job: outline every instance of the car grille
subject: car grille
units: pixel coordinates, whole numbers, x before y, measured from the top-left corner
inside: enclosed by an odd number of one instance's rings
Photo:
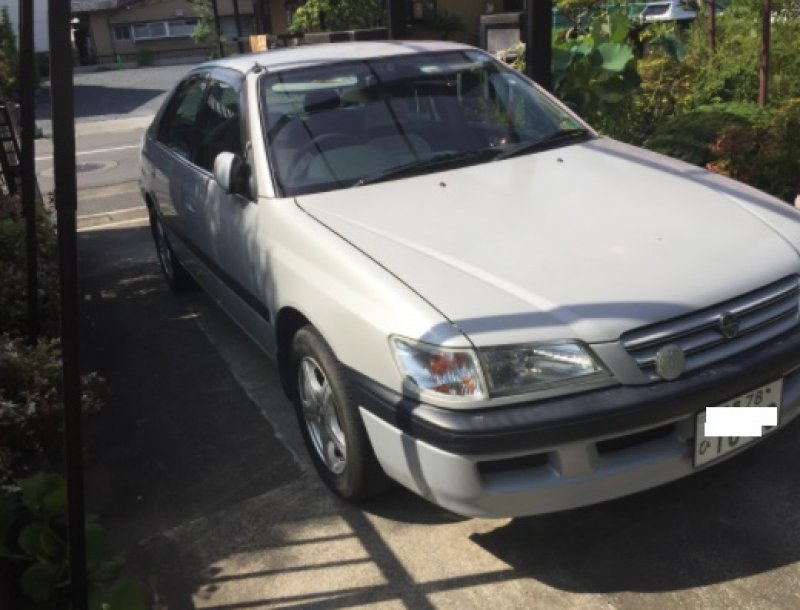
[[[741,352],[773,338],[789,330],[797,324],[800,287],[797,276],[790,276],[750,293],[690,314],[631,331],[621,336],[622,345],[635,360],[644,374],[654,379],[658,378],[655,368],[656,355],[661,348],[670,344],[679,345],[686,357],[685,372],[697,369]],[[738,321],[738,333],[728,338],[723,334],[720,323],[721,317],[726,314],[733,314]]]

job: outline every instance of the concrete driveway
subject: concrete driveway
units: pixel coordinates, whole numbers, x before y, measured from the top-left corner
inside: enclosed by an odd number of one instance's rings
[[[800,607],[800,483],[796,464],[800,449],[800,421],[731,461],[685,480],[621,500],[558,514],[515,520],[466,519],[444,511],[399,488],[360,507],[339,501],[321,484],[306,457],[291,407],[282,395],[275,370],[204,294],[170,295],[158,273],[146,225],[83,232],[79,237],[85,365],[107,377],[107,405],[89,420],[87,477],[90,508],[110,527],[117,548],[126,556],[130,571],[144,582],[155,608],[414,608],[658,608],[783,609]]]

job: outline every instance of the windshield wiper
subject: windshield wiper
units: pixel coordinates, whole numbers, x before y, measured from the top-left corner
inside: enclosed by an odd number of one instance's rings
[[[591,137],[591,132],[583,128],[577,128],[575,129],[567,129],[554,132],[537,140],[529,141],[507,147],[496,155],[494,160],[498,161],[520,155],[536,152],[563,145],[570,142],[583,140]]]
[[[482,158],[493,158],[497,153],[497,148],[484,148],[475,150],[445,153],[421,159],[386,169],[356,181],[353,186],[361,186],[385,181],[399,177],[425,173],[428,171],[447,167],[451,167]]]

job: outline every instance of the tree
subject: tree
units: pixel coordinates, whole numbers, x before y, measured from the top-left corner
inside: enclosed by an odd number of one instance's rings
[[[210,42],[215,46],[214,54],[223,54],[223,44],[225,40],[223,36],[219,34],[216,25],[216,18],[212,4],[213,0],[192,0],[193,8],[197,18],[197,22],[190,35],[195,44],[199,44],[205,42]]]
[[[290,25],[290,32],[308,32],[320,30],[334,31],[338,30],[363,29],[384,26],[386,21],[386,0],[308,0],[305,4],[297,9]]]
[[[0,95],[4,98],[9,98],[14,97],[17,87],[17,77],[19,65],[17,41],[15,31],[10,19],[8,7],[4,5],[0,18]]]
[[[569,20],[572,25],[571,29],[573,34],[575,30],[587,25],[594,16],[595,11],[601,4],[605,4],[604,0],[556,0],[554,4],[559,13]],[[536,0],[528,0],[532,2]]]

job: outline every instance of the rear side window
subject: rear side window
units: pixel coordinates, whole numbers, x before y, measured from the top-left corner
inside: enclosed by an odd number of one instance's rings
[[[160,124],[158,138],[164,144],[188,159],[193,160],[198,146],[199,140],[196,121],[208,82],[204,79],[198,78],[190,80],[183,84],[168,108]]]

